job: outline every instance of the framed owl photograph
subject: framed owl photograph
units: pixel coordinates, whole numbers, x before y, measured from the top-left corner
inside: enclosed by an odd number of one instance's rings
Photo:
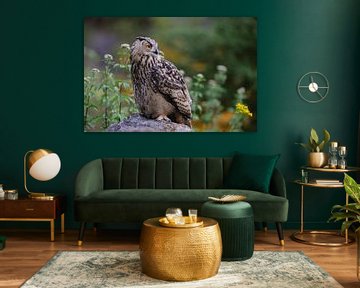
[[[84,22],[84,96],[83,123],[85,132],[239,132],[256,131],[257,123],[257,19],[253,17],[85,17]]]

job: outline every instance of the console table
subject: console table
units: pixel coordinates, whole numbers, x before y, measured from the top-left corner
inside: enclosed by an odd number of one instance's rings
[[[64,225],[65,203],[65,196],[54,196],[53,199],[45,200],[40,200],[28,198],[20,198],[16,200],[0,200],[0,221],[46,221],[50,222],[50,240],[54,241],[55,220],[60,216],[61,220],[61,233],[64,233]]]
[[[354,238],[350,237],[346,228],[345,233],[344,238],[340,233],[332,231],[304,231],[304,187],[308,187],[327,188],[329,189],[334,188],[343,188],[344,186],[342,182],[331,184],[320,184],[315,182],[311,182],[306,183],[299,180],[295,180],[294,183],[301,186],[300,205],[300,231],[294,233],[290,236],[292,240],[297,242],[311,245],[326,246],[341,246],[349,244],[354,242]],[[360,168],[356,167],[348,167],[345,169],[316,168],[308,167],[301,167],[301,169],[317,172],[323,173],[343,173],[360,171]],[[319,242],[314,239],[310,241],[301,238],[302,235],[310,235],[314,236],[319,235],[329,235],[343,237],[345,241],[341,242]],[[347,193],[345,193],[346,199],[346,206],[348,203],[349,197]]]

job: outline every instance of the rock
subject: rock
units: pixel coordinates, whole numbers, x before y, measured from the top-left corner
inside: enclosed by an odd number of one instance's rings
[[[169,121],[163,120],[155,120],[146,118],[137,113],[132,115],[120,122],[115,124],[110,125],[107,130],[109,132],[192,132],[191,128],[184,124],[180,124]]]

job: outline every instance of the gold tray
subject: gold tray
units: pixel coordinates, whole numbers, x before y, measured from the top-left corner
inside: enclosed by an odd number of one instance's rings
[[[198,222],[194,223],[190,223],[190,218],[189,216],[185,216],[185,224],[179,224],[169,223],[168,219],[165,217],[159,219],[159,223],[161,226],[173,228],[191,228],[198,227],[203,225],[203,221],[199,220],[199,216],[198,218]]]
[[[208,199],[212,200],[212,201],[225,203],[226,202],[233,202],[242,201],[246,199],[246,196],[240,195],[224,195],[220,198],[212,197],[208,197]]]

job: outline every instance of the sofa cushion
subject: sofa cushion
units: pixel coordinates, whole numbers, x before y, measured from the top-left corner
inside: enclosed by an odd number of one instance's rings
[[[101,191],[79,199],[75,200],[76,206],[87,206],[96,207],[94,213],[97,209],[106,209],[106,207],[116,210],[121,214],[122,208],[134,205],[141,207],[146,210],[150,207],[161,207],[160,211],[164,211],[168,208],[175,205],[183,209],[193,208],[200,209],[203,202],[208,201],[208,196],[220,197],[224,195],[233,194],[243,195],[247,197],[245,201],[250,203],[254,210],[254,220],[259,222],[266,221],[272,221],[285,222],[287,219],[288,201],[286,198],[249,190],[205,189],[129,189],[111,189]],[[159,216],[150,214],[151,217]],[[144,211],[139,213],[143,215]],[[130,214],[130,210],[126,209]],[[188,212],[183,210],[185,214]],[[99,214],[106,214],[105,212]]]
[[[253,190],[268,193],[269,191],[270,181],[277,161],[280,155],[258,155],[244,154],[236,153],[233,158],[228,175],[224,178],[224,187],[230,189],[240,189]]]
[[[99,159],[102,163],[102,167],[96,170],[103,177],[103,189],[215,189],[223,186],[223,180],[228,172],[232,161],[231,157],[220,158],[192,157],[180,157],[176,158],[107,158]]]

